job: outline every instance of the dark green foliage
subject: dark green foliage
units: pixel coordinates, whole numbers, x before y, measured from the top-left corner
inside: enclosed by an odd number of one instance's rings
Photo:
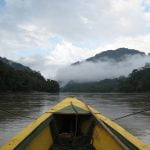
[[[38,72],[30,70],[20,70],[15,69],[11,66],[8,64],[7,64],[0,60],[0,91],[39,91],[54,92],[58,92],[59,90],[59,86],[57,82],[52,80],[45,80],[45,78]]]
[[[131,92],[149,92],[150,90],[150,68],[143,68],[139,70],[133,70],[133,71],[126,80],[122,81],[120,84],[119,89],[120,91]]]
[[[67,92],[67,91],[70,92],[114,92],[118,91],[118,86],[120,82],[120,79],[106,79],[101,81],[95,82],[81,83],[69,82],[66,86],[62,88],[62,91]]]
[[[55,92],[59,92],[59,86],[58,82],[57,82],[54,80],[49,80],[48,78],[47,83],[47,87],[48,91]]]

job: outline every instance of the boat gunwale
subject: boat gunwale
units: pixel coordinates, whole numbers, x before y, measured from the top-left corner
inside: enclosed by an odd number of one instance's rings
[[[113,121],[107,117],[103,115],[100,113],[99,113],[93,108],[89,106],[90,109],[92,109],[91,111],[93,112],[94,111],[93,115],[99,120],[103,121],[106,125],[110,127],[115,131],[121,135],[123,137],[128,140],[131,144],[135,145],[135,147],[139,148],[141,150],[150,150],[150,149],[149,145],[144,144],[143,142],[133,135],[126,130],[117,123],[114,121]],[[96,112],[98,113],[95,113]]]
[[[31,123],[26,127],[20,131],[17,135],[12,138],[6,143],[0,147],[1,150],[5,150],[14,149],[33,132],[44,122],[53,114],[57,111],[70,105],[70,101],[71,102],[76,106],[81,108],[87,111],[86,104],[78,99],[69,97],[70,98],[65,98],[64,100],[53,106],[53,107],[43,114],[38,118]],[[134,145],[141,150],[150,150],[150,148],[149,146],[145,144],[140,140],[136,137],[131,134],[122,127],[115,122],[108,118],[103,115],[97,111],[93,108],[89,106],[88,106],[90,109],[94,117],[95,116],[99,121],[99,119],[105,123],[105,124],[109,126]],[[68,113],[67,113],[65,114],[70,114]]]

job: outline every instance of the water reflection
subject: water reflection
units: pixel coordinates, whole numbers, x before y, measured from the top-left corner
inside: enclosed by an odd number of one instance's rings
[[[32,93],[0,93],[0,108],[7,110],[11,113],[10,114],[1,110],[0,111],[0,145],[2,144],[12,136],[14,135],[23,128],[30,122],[34,119],[30,118],[36,118],[49,109],[53,105],[57,103],[67,96],[74,96],[85,101],[92,106],[102,113],[109,117],[113,119],[127,114],[145,109],[145,107],[150,107],[150,94],[117,94],[119,93],[114,94],[86,93],[67,93],[53,94],[45,93],[36,92]],[[116,121],[132,133],[137,136],[145,142],[150,144],[150,112],[147,112],[140,114],[127,118]]]

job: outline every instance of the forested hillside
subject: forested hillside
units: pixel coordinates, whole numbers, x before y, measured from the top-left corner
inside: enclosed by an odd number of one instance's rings
[[[1,60],[0,61],[0,91],[37,91],[54,92],[58,92],[59,90],[59,86],[58,82],[57,82],[53,80],[47,80],[38,72],[34,71],[30,69],[24,69],[26,70],[20,69],[16,69],[10,65],[6,63]],[[23,67],[22,66],[21,64],[19,65],[19,64],[17,65]],[[28,68],[27,66],[26,68]]]
[[[8,59],[3,57],[0,57],[0,61],[1,61],[6,64],[10,66],[16,70],[23,70],[24,72],[24,70],[28,71],[32,71],[33,70],[28,67],[21,64]]]
[[[131,92],[149,92],[150,90],[150,67],[144,67],[138,70],[138,69],[133,70],[133,71],[129,76],[129,77],[122,81],[121,82],[119,88],[120,91]]]

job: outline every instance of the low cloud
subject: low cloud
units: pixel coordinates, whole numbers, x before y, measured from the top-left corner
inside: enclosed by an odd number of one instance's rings
[[[38,71],[40,71],[42,75],[46,78],[54,79],[55,77],[55,72],[62,66],[55,64],[53,64],[49,63],[49,59],[46,56],[42,55],[35,55],[31,57],[21,57],[20,60],[19,58],[17,62],[21,62],[22,64],[26,66],[30,66],[31,69]]]
[[[150,57],[148,56],[142,56],[136,55],[134,56],[127,56],[125,60],[120,62],[116,62],[111,60],[104,61],[100,61],[96,63],[90,62],[85,62],[79,65],[69,66],[67,66],[59,70],[58,71],[56,77],[57,80],[62,82],[63,84],[69,82],[67,81],[85,82],[99,81],[104,79],[108,79],[116,78],[122,76],[127,76],[131,73],[133,69],[137,69],[145,66],[145,63],[149,63],[150,61]]]

